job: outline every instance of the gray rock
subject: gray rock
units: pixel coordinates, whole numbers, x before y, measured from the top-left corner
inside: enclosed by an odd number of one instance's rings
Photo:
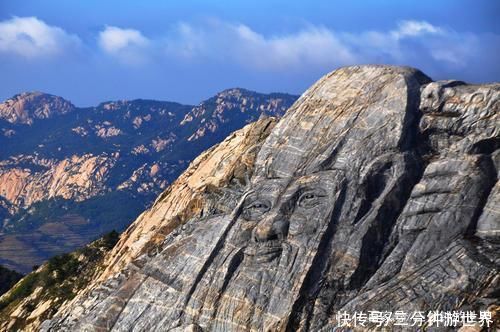
[[[337,70],[327,75],[306,91],[276,126],[260,149],[247,188],[233,200],[228,199],[232,212],[205,216],[200,220],[191,220],[167,236],[155,253],[142,258],[77,301],[65,311],[43,324],[43,330],[134,331],[231,331],[330,330],[338,326],[335,313],[339,311],[382,310],[483,310],[498,301],[500,256],[499,213],[499,84],[473,86],[456,81],[433,82],[419,70],[403,67],[377,66],[356,66]]]

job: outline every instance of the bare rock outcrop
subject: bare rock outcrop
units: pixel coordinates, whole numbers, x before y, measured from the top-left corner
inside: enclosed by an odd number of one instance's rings
[[[19,157],[0,162],[0,194],[10,205],[11,213],[31,205],[36,202],[57,197],[79,201],[87,199],[101,193],[106,189],[105,184],[106,177],[116,161],[116,155],[102,155],[96,156],[89,154],[74,156],[59,161],[51,160],[38,160],[27,157]],[[39,171],[18,167],[24,163],[36,164],[41,168]]]
[[[8,121],[6,122],[24,124],[32,124],[35,119],[44,119],[52,117],[55,114],[65,114],[74,110],[75,108],[73,104],[60,97],[38,92],[29,92],[17,95],[0,104],[0,119]]]
[[[281,116],[289,107],[289,100],[291,96],[286,94],[274,93],[267,95],[260,95],[247,90],[235,88],[224,90],[213,97],[192,108],[184,117],[184,119],[180,122],[181,126],[190,127],[191,124],[200,121],[199,125],[191,129],[194,132],[189,136],[188,141],[195,141],[199,140],[206,135],[216,133],[222,127],[229,126],[238,118],[246,118],[247,123],[257,120],[261,116]]]
[[[340,311],[383,310],[485,310],[498,306],[500,255],[498,201],[500,84],[470,85],[455,81],[434,82],[420,71],[404,67],[376,66],[357,66],[339,69],[327,75],[306,91],[272,130],[263,143],[258,143],[269,126],[259,121],[200,156],[182,176],[158,198],[153,207],[142,214],[124,234],[108,261],[108,268],[99,280],[62,308],[53,319],[42,324],[42,330],[122,331],[183,330],[212,331],[330,331],[340,326],[336,313]],[[258,135],[246,145],[254,130]]]

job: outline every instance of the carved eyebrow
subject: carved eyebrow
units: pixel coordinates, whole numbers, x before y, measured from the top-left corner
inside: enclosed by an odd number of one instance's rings
[[[326,194],[327,191],[323,187],[319,186],[320,187],[316,186],[304,185],[306,186],[300,186],[296,192],[299,195],[301,195],[308,192],[315,193]]]
[[[321,183],[323,179],[322,175],[332,173],[332,170],[318,170],[318,171],[301,176],[297,178],[294,182],[298,183],[300,187],[305,185],[305,186],[318,183]]]
[[[264,191],[267,189],[265,188],[260,188],[256,190],[252,190],[252,192],[248,193],[245,198],[243,203],[245,204],[249,203],[253,201],[260,200],[269,200],[269,196],[270,195],[266,194],[271,192],[271,190],[268,192]],[[273,190],[276,188],[272,188]],[[269,188],[270,187],[266,188],[269,189]]]
[[[306,192],[318,192],[316,191],[326,192],[325,189],[320,186],[316,186],[321,183],[319,182],[321,181],[317,181],[313,182],[303,183],[298,183],[291,186],[284,192],[282,196],[285,198],[295,200],[293,199],[298,199],[300,196]]]
[[[243,201],[244,204],[248,203],[255,200],[259,199],[259,195],[255,192],[252,192],[247,195],[246,196]]]
[[[271,192],[284,189],[288,184],[288,180],[285,184],[283,181],[273,181],[270,183],[265,183],[260,185],[258,184],[252,187],[251,192],[257,193],[258,192]],[[267,182],[270,179],[266,179]]]
[[[321,177],[316,176],[312,175],[307,175],[309,176],[305,176],[298,179],[297,180],[296,182],[299,187],[301,187],[313,185],[321,183]]]

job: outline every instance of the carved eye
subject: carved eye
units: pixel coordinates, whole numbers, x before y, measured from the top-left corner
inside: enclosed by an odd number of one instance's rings
[[[267,207],[267,205],[263,203],[259,202],[255,202],[257,203],[254,203],[247,207],[247,209],[255,210],[259,210],[266,209]]]
[[[317,205],[322,202],[323,198],[326,196],[325,193],[318,191],[308,191],[306,192],[305,192],[299,197],[298,204],[300,207],[309,208],[313,207]]]
[[[264,201],[256,200],[258,201],[254,201],[247,203],[243,209],[243,216],[247,219],[254,219],[259,217],[266,213],[266,212],[270,210],[270,205],[268,202]]]

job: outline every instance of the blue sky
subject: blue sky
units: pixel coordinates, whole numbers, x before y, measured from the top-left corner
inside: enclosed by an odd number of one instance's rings
[[[145,98],[197,103],[221,90],[232,87],[242,87],[262,92],[278,91],[299,94],[324,74],[340,66],[367,63],[403,64],[419,68],[435,79],[459,79],[471,82],[500,81],[500,0],[395,1],[383,0],[318,1],[269,0],[265,1],[199,1],[59,0],[0,0],[0,100],[23,91],[38,90],[62,96],[81,106],[89,106],[107,100]]]

